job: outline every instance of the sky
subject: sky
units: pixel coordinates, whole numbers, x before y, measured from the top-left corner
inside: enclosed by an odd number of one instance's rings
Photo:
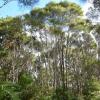
[[[19,4],[15,1],[13,1],[9,3],[5,6],[1,8],[0,9],[0,17],[14,16],[22,15],[26,13],[30,12],[30,10],[34,9],[31,7],[25,8],[27,7],[21,7],[17,5]],[[74,2],[78,4],[86,11],[89,5],[86,1],[88,0],[67,0],[73,2]],[[50,1],[54,1],[59,2],[64,0],[40,0],[34,7],[34,8],[37,7],[46,7],[44,6],[50,2]],[[4,0],[0,0],[0,4],[1,6],[3,2],[2,1]]]

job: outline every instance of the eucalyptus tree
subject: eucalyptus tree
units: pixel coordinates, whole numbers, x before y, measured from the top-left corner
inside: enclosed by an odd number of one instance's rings
[[[35,9],[31,11],[30,15],[26,15],[24,16],[25,18],[24,22],[25,26],[24,26],[27,31],[28,29],[33,38],[32,39],[33,43],[32,45],[34,49],[34,40],[39,41],[42,47],[42,49],[36,53],[39,55],[36,57],[35,66],[35,70],[37,74],[38,82],[43,87],[44,87],[44,83],[47,88],[53,87],[51,88],[56,89],[62,86],[63,91],[68,90],[68,89],[73,91],[73,93],[78,93],[76,94],[82,95],[83,87],[86,81],[85,81],[86,77],[89,77],[90,77],[91,73],[90,75],[85,69],[89,63],[88,59],[92,57],[94,59],[89,59],[91,60],[95,59],[96,51],[95,53],[96,48],[95,44],[89,33],[90,33],[91,29],[91,23],[87,20],[81,19],[82,13],[82,12],[81,8],[77,5],[72,3],[62,2],[58,4],[52,3],[48,4],[45,8],[39,9]],[[87,74],[88,73],[87,75],[85,78],[86,72]],[[40,47],[41,46],[37,47],[39,49]],[[74,77],[74,82],[73,80]]]
[[[26,14],[21,17],[1,19],[0,22],[0,58],[1,56],[0,63],[0,78],[6,81],[10,81],[15,84],[18,83],[18,89],[16,94],[18,98],[23,99],[42,100],[40,99],[61,100],[71,99],[82,100],[90,100],[99,91],[98,86],[96,88],[94,85],[99,83],[99,61],[96,60],[97,46],[93,38],[92,38],[90,33],[93,28],[92,23],[88,20],[82,19],[83,13],[80,7],[74,3],[63,2],[59,3],[49,3],[46,7],[39,9],[35,9],[30,12],[30,14]],[[94,29],[99,32],[99,26]],[[30,78],[29,74],[32,76]]]
[[[31,74],[34,57],[30,51],[27,45],[28,45],[28,41],[30,41],[30,36],[29,38],[23,30],[23,28],[22,21],[20,17],[12,18],[13,17],[10,17],[6,18],[0,19],[0,41],[1,39],[0,46],[0,98],[1,100],[8,99],[10,98],[14,100],[15,99],[20,100],[25,97],[24,92],[30,91],[28,90],[25,88],[30,88],[26,86],[28,85],[29,86],[33,81],[32,74]],[[26,98],[30,98],[30,92],[27,94]],[[23,96],[18,96],[21,94],[23,94]],[[24,86],[23,84],[24,81]]]
[[[28,69],[27,69],[32,60],[31,61],[30,55],[31,54],[26,52],[29,52],[25,50],[25,45],[27,45],[26,42],[27,44],[27,40],[28,42],[30,38],[25,35],[27,34],[23,33],[23,31],[21,21],[21,19],[19,18],[4,18],[6,19],[1,19],[0,26],[0,32],[3,34],[0,34],[1,36],[2,41],[1,44],[1,48],[3,48],[5,52],[5,57],[3,53],[2,53],[2,49],[0,49],[2,55],[3,54],[3,56],[0,56],[1,58],[0,60],[1,66],[0,66],[1,68],[4,72],[6,76],[5,79],[6,81],[6,79],[11,80],[14,82],[17,82],[18,80],[18,75],[23,69],[23,71],[26,70],[28,71]],[[6,75],[7,74],[9,75]]]

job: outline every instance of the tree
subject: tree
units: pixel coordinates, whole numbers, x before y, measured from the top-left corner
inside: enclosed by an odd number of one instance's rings
[[[32,6],[38,2],[40,1],[38,0],[3,0],[3,3],[0,7],[1,8],[9,3],[13,1],[16,1],[20,4],[18,5],[28,6]]]
[[[100,0],[93,0],[93,4],[96,9],[100,10]]]
[[[94,41],[89,34],[91,30],[91,22],[88,20],[84,20],[79,17],[82,16],[82,12],[80,7],[74,4],[72,4],[64,2],[65,3],[61,3],[57,4],[53,3],[48,4],[45,8],[41,9],[36,9],[31,12],[31,15],[25,15],[25,20],[27,25],[30,26],[30,32],[37,40],[39,36],[39,41],[42,42],[42,50],[40,55],[36,58],[36,62],[35,63],[38,81],[43,89],[45,83],[45,86],[49,87],[47,88],[52,87],[56,91],[57,88],[61,87],[62,92],[67,90],[68,93],[67,96],[70,95],[70,90],[73,91],[72,94],[77,94],[76,97],[80,96],[78,95],[83,95],[82,90],[83,92],[83,84],[84,86],[86,80],[84,79],[90,78],[91,74],[87,74],[85,78],[84,78],[87,66],[91,66],[89,64],[89,62],[96,58],[96,47]],[[91,71],[93,67],[89,67],[89,71]],[[62,94],[61,98],[64,99],[64,94]],[[59,94],[58,92],[59,88],[56,93]],[[50,42],[49,38],[51,38]],[[91,58],[92,58],[94,59],[90,59]],[[89,58],[90,60],[88,61]]]
[[[51,2],[45,7],[40,9],[40,8],[32,10],[29,14],[26,14],[20,17],[12,18],[6,18],[0,20],[0,47],[3,49],[0,49],[0,80],[1,78],[0,85],[0,97],[4,99],[9,99],[13,98],[15,100],[16,98],[20,100],[26,99],[29,100],[70,100],[91,100],[95,98],[99,98],[100,68],[99,69],[100,61],[96,58],[97,50],[97,46],[96,42],[91,35],[92,30],[99,32],[99,25],[95,27],[92,24],[88,19],[82,19],[83,13],[81,7],[73,3],[64,2],[56,3]]]

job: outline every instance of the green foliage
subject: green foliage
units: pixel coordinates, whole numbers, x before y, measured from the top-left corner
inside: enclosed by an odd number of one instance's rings
[[[19,77],[19,81],[18,82],[20,86],[21,84],[22,88],[24,88],[28,85],[32,83],[33,80],[31,76],[28,74],[22,72]]]
[[[34,95],[36,91],[34,87],[34,85],[32,85],[33,81],[31,76],[28,74],[23,73],[20,78],[19,81],[20,82],[15,84],[14,82],[14,84],[11,82],[6,82],[0,83],[0,100],[30,100],[30,97],[31,99]]]
[[[67,100],[65,99],[70,100],[77,100],[77,98],[74,94],[70,93],[72,92],[68,90],[64,90],[63,88],[57,88],[54,92],[52,98],[52,100]]]
[[[62,2],[60,3],[50,3],[45,7],[40,9],[35,9],[28,14],[21,17],[14,17],[16,18],[8,17],[0,20],[0,100],[99,100],[100,98],[100,70],[99,66],[100,62],[96,58],[97,49],[97,45],[90,36],[89,32],[93,29],[99,33],[99,25],[95,26],[91,25],[92,23],[88,20],[83,19],[81,18],[83,14],[82,9],[77,5],[73,3]],[[30,32],[31,36],[27,36],[27,32]],[[24,1],[20,1],[20,3],[24,2]],[[67,27],[68,29],[63,30]],[[29,3],[29,1],[25,1],[27,2]]]
[[[76,30],[81,31],[82,30],[86,32],[90,32],[91,30],[91,25],[92,27],[91,22],[87,21],[89,20],[84,20],[80,18],[77,18],[70,23],[69,24],[71,30]]]
[[[87,80],[85,86],[84,87],[85,87],[83,91],[84,98],[85,100],[97,100],[95,98],[98,98],[99,97],[99,91],[100,91],[100,82],[98,80],[95,79],[89,80],[88,81]],[[93,99],[94,98],[94,99]]]
[[[19,98],[20,86],[16,84],[14,84],[10,82],[2,82],[4,83],[0,83],[0,100],[21,100]]]

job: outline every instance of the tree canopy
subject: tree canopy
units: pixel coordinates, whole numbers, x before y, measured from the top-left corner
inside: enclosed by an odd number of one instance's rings
[[[100,98],[100,52],[98,44],[99,44],[99,38],[99,34],[100,24],[93,25],[90,19],[83,19],[83,12],[80,6],[74,3],[66,2],[54,3],[52,2],[48,4],[47,3],[46,7],[40,9],[40,8],[33,9],[29,14],[21,15],[23,16],[13,17],[1,18],[0,21],[0,100],[99,100]],[[20,0],[21,3],[24,0]]]

